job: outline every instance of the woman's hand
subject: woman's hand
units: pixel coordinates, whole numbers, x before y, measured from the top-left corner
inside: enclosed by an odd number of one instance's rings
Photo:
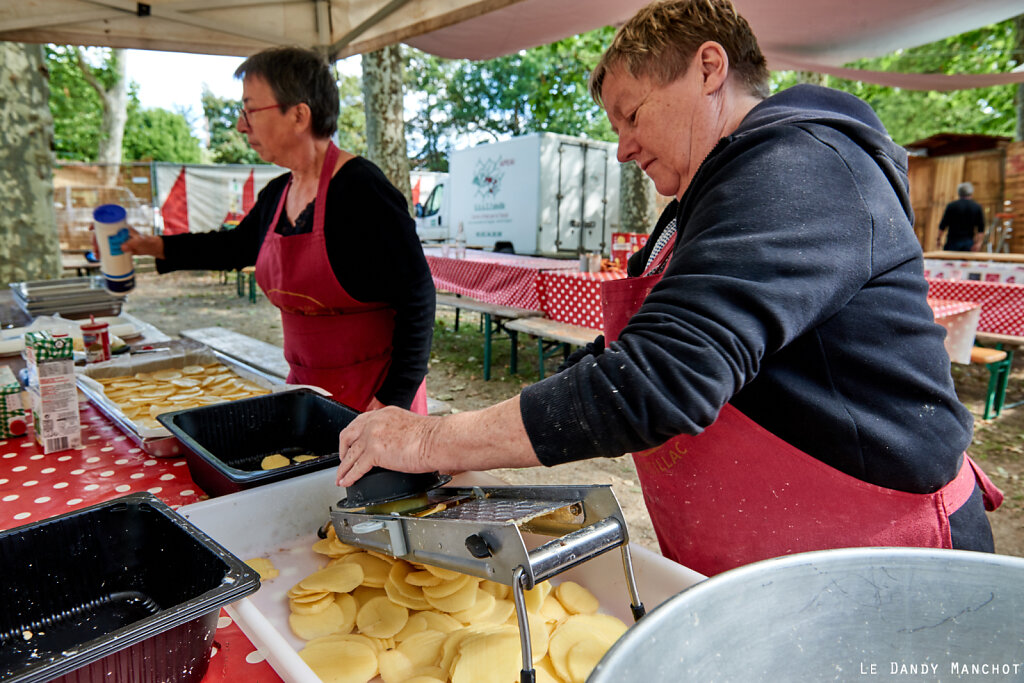
[[[153,256],[158,259],[164,259],[164,243],[162,237],[153,235],[142,235],[133,228],[128,227],[131,237],[121,245],[121,249],[126,253],[134,255],[146,255]]]
[[[432,472],[440,468],[429,458],[434,435],[440,422],[439,418],[423,416],[392,406],[364,413],[355,418],[339,435],[339,464],[337,482],[338,486],[350,486],[374,466],[410,473]]]
[[[410,473],[470,471],[480,471],[503,467],[532,467],[540,464],[522,422],[519,404],[520,398],[516,397],[479,411],[469,411],[442,417],[426,417],[391,406],[361,414],[342,431],[339,437],[339,465],[337,479],[338,486],[350,486],[374,466]]]

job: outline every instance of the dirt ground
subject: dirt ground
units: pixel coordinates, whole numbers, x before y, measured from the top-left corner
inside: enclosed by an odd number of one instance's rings
[[[161,276],[151,272],[139,274],[136,290],[129,295],[125,309],[174,337],[183,329],[219,325],[280,346],[282,335],[278,313],[260,293],[255,304],[237,295],[234,273],[225,281],[219,273],[177,273]],[[518,376],[508,376],[508,342],[495,341],[491,381],[482,381],[482,338],[475,316],[465,315],[456,333],[452,314],[439,310],[430,373],[427,378],[428,394],[456,411],[479,409],[515,395],[522,387],[539,378],[536,346],[521,339]],[[975,436],[970,452],[1007,496],[1001,508],[990,514],[998,553],[1024,557],[1024,406],[1005,409],[997,419],[985,421],[981,418],[989,374],[985,367],[952,365],[952,372],[960,398],[975,416]],[[615,459],[594,459],[557,467],[495,471],[496,475],[512,484],[611,484],[626,517],[632,541],[658,552],[658,548],[630,457]],[[1007,394],[1007,403],[1024,402],[1024,351],[1016,356]],[[557,366],[557,359],[549,360],[546,367],[549,374]]]

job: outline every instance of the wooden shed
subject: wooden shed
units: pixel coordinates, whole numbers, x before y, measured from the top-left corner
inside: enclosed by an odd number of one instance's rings
[[[1010,199],[1017,206],[1024,210],[1024,168],[1020,169],[1018,182],[1010,183],[1007,164],[1009,150],[1022,143],[1011,143],[1008,137],[946,133],[936,135],[904,146],[909,151],[909,178],[912,207],[915,215],[915,230],[924,250],[928,251],[938,249],[938,227],[946,205],[957,198],[957,186],[963,182],[971,182],[975,188],[974,199],[981,204],[985,212],[986,226],[990,228],[1004,209],[1004,201]],[[1012,252],[1024,252],[1024,235],[1012,235],[1008,243]],[[1024,166],[1024,155],[1022,150],[1016,153]],[[1024,222],[1018,222],[1018,232],[1024,232]]]

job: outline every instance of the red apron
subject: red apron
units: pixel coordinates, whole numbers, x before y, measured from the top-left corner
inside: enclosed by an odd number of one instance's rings
[[[383,383],[391,363],[395,311],[384,302],[360,302],[349,295],[337,280],[327,255],[324,225],[326,194],[340,152],[331,142],[322,166],[314,209],[314,221],[311,233],[283,236],[275,231],[285,204],[291,179],[283,192],[257,259],[255,278],[267,297],[281,311],[285,355],[290,367],[288,383],[314,385],[330,391],[335,399],[359,411],[364,411]],[[426,415],[425,381],[417,392],[410,410]]]
[[[697,436],[680,435],[655,448],[633,454],[646,503],[664,555],[708,576],[748,563],[792,553],[842,547],[901,546],[952,548],[948,517],[969,499],[977,482],[984,493],[986,509],[993,510],[1002,502],[1002,494],[965,453],[962,467],[955,479],[934,494],[916,494],[887,489],[856,479],[795,448],[751,420],[730,404],[725,404],[714,423]],[[670,256],[675,238],[641,277],[602,283],[602,298],[606,343],[613,342],[662,275],[650,274]]]

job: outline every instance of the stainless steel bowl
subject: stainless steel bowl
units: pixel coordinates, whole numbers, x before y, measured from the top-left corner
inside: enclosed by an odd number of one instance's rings
[[[808,681],[872,679],[901,680],[1024,680],[1024,558],[963,551],[904,548],[854,548],[803,553],[747,565],[705,580],[669,599],[626,632],[594,670],[587,683],[679,681]]]

